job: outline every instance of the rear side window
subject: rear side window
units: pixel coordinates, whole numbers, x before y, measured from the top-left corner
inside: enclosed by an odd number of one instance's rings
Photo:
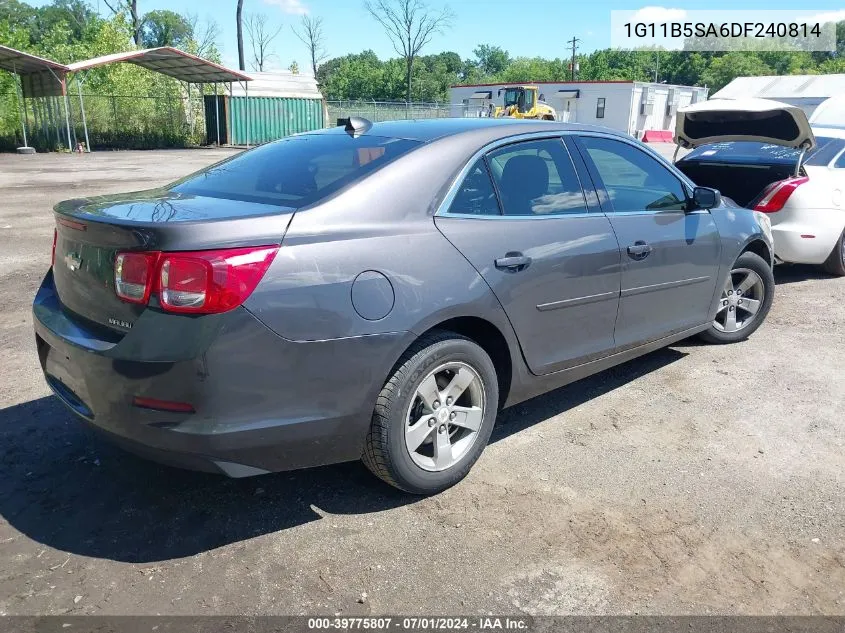
[[[180,193],[293,207],[301,207],[315,202],[370,173],[419,145],[417,141],[363,135],[355,138],[345,134],[313,134],[290,137],[255,148],[189,176],[173,185],[170,190]]]
[[[455,214],[487,216],[492,215],[499,216],[500,212],[494,188],[484,160],[480,158],[468,173],[456,194],[449,208],[449,213]]]
[[[587,212],[584,194],[568,152],[560,139],[518,142],[488,154],[490,169],[497,185],[505,216],[546,216]]]

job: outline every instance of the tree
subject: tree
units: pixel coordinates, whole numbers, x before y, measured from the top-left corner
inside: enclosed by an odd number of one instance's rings
[[[192,41],[191,52],[201,57],[219,61],[218,41],[220,34],[220,29],[218,23],[212,19],[207,19],[202,22],[196,14],[187,14],[186,19],[190,26]]]
[[[741,76],[763,76],[773,74],[771,69],[754,53],[733,51],[721,56],[714,58],[708,67],[702,74],[702,83],[709,86],[711,93],[722,88],[735,78]]]
[[[288,68],[288,70],[293,74],[299,74],[299,69],[298,64],[294,59],[294,62],[293,60]]]
[[[239,60],[239,69],[242,71],[246,70],[244,50],[242,13],[243,7],[243,0],[238,0],[237,4],[236,17],[237,40]]]
[[[511,59],[508,53],[499,47],[483,44],[481,44],[472,51],[477,60],[476,65],[483,75],[488,76],[496,75],[504,71],[511,63]]]
[[[132,37],[136,46],[142,46],[142,22],[140,14],[138,13],[137,0],[104,0],[105,4],[115,15],[122,12],[128,13],[132,30]]]
[[[300,29],[292,28],[297,38],[305,44],[308,49],[311,62],[312,73],[316,79],[319,65],[328,57],[324,47],[324,38],[322,28],[322,19],[319,17],[312,17],[307,14],[302,16]]]
[[[264,72],[264,66],[272,55],[269,51],[270,46],[273,40],[278,36],[282,28],[281,24],[274,31],[268,24],[268,19],[265,13],[253,13],[247,15],[246,22],[246,27],[250,40],[253,56],[251,63],[253,70]]]
[[[411,102],[413,65],[415,59],[434,34],[442,31],[450,26],[453,18],[452,13],[447,6],[437,13],[432,12],[421,0],[365,0],[364,6],[374,19],[383,27],[395,50],[404,60],[406,69],[406,101]]]
[[[145,48],[150,48],[166,46],[171,46],[184,49],[193,37],[193,27],[187,18],[171,10],[153,10],[144,15],[142,26],[142,42]]]

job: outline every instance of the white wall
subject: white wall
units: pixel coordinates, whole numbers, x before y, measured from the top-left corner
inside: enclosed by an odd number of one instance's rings
[[[674,131],[676,119],[675,111],[679,108],[693,103],[693,97],[697,94],[697,103],[706,100],[707,94],[707,88],[650,83],[637,83],[634,88],[634,96],[629,124],[631,131],[637,138],[641,138],[643,132],[647,130],[665,130]],[[670,103],[670,97],[675,107],[671,112],[668,108]],[[643,111],[643,103],[650,103],[651,107]]]
[[[630,83],[583,83],[561,84],[555,90],[546,93],[547,101],[557,110],[559,119],[563,120],[566,102],[558,94],[558,90],[579,90],[579,97],[570,101],[575,107],[570,109],[569,122],[599,125],[623,132],[627,131],[627,124],[630,105],[631,93],[634,84]],[[599,98],[605,98],[605,109],[603,118],[597,118],[597,107]]]

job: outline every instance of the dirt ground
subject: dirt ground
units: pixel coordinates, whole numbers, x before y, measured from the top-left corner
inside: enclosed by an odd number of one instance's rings
[[[747,343],[713,348],[689,340],[501,413],[490,445],[466,481],[435,498],[420,499],[393,491],[353,464],[239,480],[175,470],[142,461],[102,441],[51,398],[37,365],[29,305],[49,262],[54,202],[83,195],[147,188],[168,181],[229,154],[225,149],[34,156],[0,155],[0,386],[0,614],[462,614],[500,613],[559,614],[845,614],[845,279],[833,279],[809,267],[778,267],[776,301],[767,322]]]

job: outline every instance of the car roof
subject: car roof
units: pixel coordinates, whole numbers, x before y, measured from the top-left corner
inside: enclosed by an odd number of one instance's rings
[[[832,127],[828,125],[822,125],[816,126],[811,124],[814,134],[818,136],[845,139],[845,127]]]
[[[479,136],[483,136],[483,142],[490,142],[501,138],[534,132],[579,131],[596,131],[627,138],[631,137],[606,127],[590,125],[519,119],[480,117],[448,118],[409,120],[399,120],[375,123],[362,134],[365,135],[413,140],[425,143],[444,138],[465,134],[472,134],[477,141]],[[322,134],[346,134],[344,127],[340,126],[316,132]]]

